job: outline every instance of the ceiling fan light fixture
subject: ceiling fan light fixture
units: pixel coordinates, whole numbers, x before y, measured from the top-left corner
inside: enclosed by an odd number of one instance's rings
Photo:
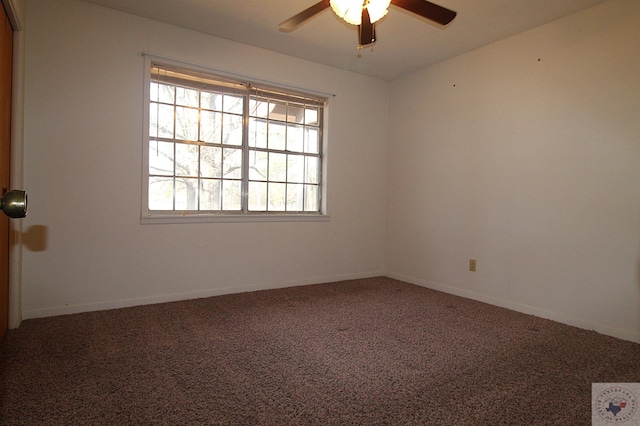
[[[365,6],[368,10],[371,22],[372,23],[376,22],[387,14],[391,0],[330,0],[330,4],[335,14],[348,23],[352,25],[361,25],[362,11]]]

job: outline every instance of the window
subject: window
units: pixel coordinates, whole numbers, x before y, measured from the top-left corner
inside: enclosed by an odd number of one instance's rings
[[[277,215],[316,216],[322,213],[323,158],[322,154],[324,98],[249,83],[176,67],[150,63],[148,107],[148,136],[145,148],[145,196],[144,217],[175,217],[235,215]]]

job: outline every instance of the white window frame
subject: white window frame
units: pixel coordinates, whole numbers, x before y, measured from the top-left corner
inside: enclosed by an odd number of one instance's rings
[[[144,59],[143,158],[141,224],[170,223],[233,222],[270,222],[293,221],[300,222],[329,221],[330,217],[327,213],[327,178],[326,143],[327,135],[326,126],[329,95],[318,93],[311,93],[307,90],[292,89],[285,86],[217,71],[202,67],[145,54]],[[275,90],[290,94],[294,96],[298,94],[324,100],[320,128],[321,133],[320,148],[321,179],[319,184],[320,198],[320,208],[318,212],[288,212],[284,211],[266,212],[253,212],[245,210],[236,212],[201,211],[195,210],[184,211],[168,210],[150,210],[149,205],[149,186],[150,170],[149,166],[150,134],[151,68],[156,65],[195,73],[202,73],[216,78],[227,79],[241,84],[255,86],[270,90]],[[247,173],[242,177],[244,189],[248,183]],[[246,138],[243,142],[243,150],[247,153]],[[244,121],[248,119],[245,112]],[[247,195],[243,193],[243,201]]]

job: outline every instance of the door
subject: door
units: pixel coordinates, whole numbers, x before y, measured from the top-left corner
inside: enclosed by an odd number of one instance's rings
[[[13,30],[4,7],[0,7],[2,11],[0,30],[0,187],[3,196],[10,187],[11,135],[12,76],[13,52]],[[8,326],[9,276],[9,230],[9,218],[3,214],[0,214],[0,338],[5,334]]]

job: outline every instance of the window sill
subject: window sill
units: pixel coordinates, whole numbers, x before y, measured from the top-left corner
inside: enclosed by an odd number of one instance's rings
[[[141,218],[141,224],[174,224],[197,223],[239,223],[262,222],[330,222],[330,216],[321,214],[265,214],[261,213],[251,214],[200,214],[195,213],[191,214],[155,214],[143,215]]]

